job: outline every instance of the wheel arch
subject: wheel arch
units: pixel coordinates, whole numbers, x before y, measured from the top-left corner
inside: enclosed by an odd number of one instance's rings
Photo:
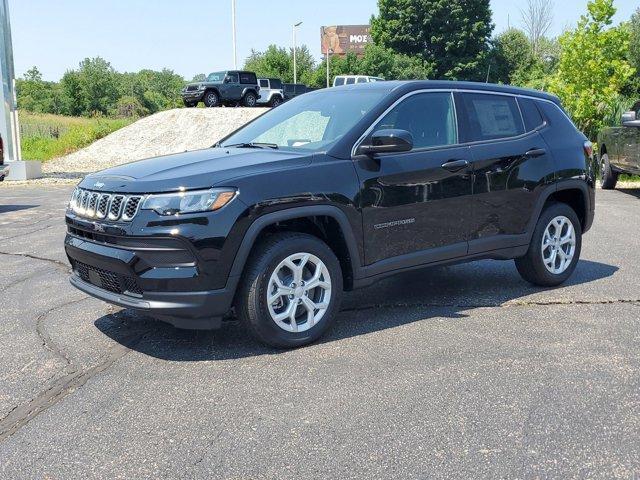
[[[583,232],[585,232],[590,228],[589,213],[591,211],[589,189],[585,181],[580,180],[569,179],[560,182],[546,189],[537,202],[535,215],[533,215],[528,229],[530,242],[536,224],[545,206],[552,202],[558,202],[568,204],[576,213],[580,221]]]
[[[327,205],[319,206],[299,207],[282,210],[264,215],[256,219],[248,228],[237,252],[230,273],[230,278],[239,279],[243,272],[250,254],[254,247],[264,236],[274,232],[287,231],[296,231],[313,235],[325,242],[332,250],[340,262],[345,290],[353,289],[354,280],[359,274],[361,268],[359,252],[356,240],[349,222],[345,214],[338,207]]]

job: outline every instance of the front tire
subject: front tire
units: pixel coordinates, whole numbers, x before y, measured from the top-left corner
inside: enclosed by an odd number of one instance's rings
[[[565,203],[551,203],[544,209],[537,223],[526,255],[520,258],[515,259],[515,265],[522,278],[533,284],[546,287],[556,286],[566,281],[573,272],[578,262],[581,250],[581,244],[582,230],[580,222],[574,210]]]
[[[242,104],[246,107],[255,107],[257,102],[257,98],[255,94],[252,92],[247,92],[243,98]]]
[[[236,310],[240,320],[252,336],[262,343],[279,348],[295,348],[315,341],[326,332],[333,323],[340,306],[343,286],[340,264],[334,253],[324,242],[313,236],[300,233],[284,232],[271,235],[255,247],[243,276],[242,282],[236,302]]]
[[[184,101],[184,104],[186,108],[192,108],[197,106],[197,102],[192,102]]]
[[[601,164],[601,185],[603,189],[614,189],[618,180],[619,174],[613,171],[609,161],[608,155],[606,153],[602,155]]]
[[[205,93],[203,101],[204,101],[205,106],[210,108],[219,106],[220,104],[220,99],[218,95],[215,91],[211,90]]]

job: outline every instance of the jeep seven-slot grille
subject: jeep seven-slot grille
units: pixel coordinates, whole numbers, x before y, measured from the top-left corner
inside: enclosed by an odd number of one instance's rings
[[[69,206],[78,216],[90,218],[105,219],[113,221],[131,221],[137,213],[144,197],[140,195],[128,195],[97,192],[76,188],[72,195]]]
[[[122,294],[127,293],[137,295],[142,295],[142,291],[134,277],[119,274],[108,270],[102,269],[73,260],[74,269],[77,274],[82,280],[95,286],[113,293]]]

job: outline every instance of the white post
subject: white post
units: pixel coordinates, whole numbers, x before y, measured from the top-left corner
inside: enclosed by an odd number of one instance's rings
[[[237,62],[236,39],[236,11],[235,0],[231,0],[232,16],[232,35],[233,63],[234,69],[237,69]]]
[[[295,24],[293,26],[293,83],[296,84],[297,82],[297,72],[296,51],[296,28],[302,24],[302,21]]]

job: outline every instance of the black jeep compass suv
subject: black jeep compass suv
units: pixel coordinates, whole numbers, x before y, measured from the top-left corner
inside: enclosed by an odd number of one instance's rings
[[[580,255],[582,234],[590,228],[594,215],[594,168],[591,144],[573,125],[554,96],[534,91],[496,85],[438,81],[368,83],[320,90],[296,98],[264,114],[219,142],[213,148],[140,161],[87,176],[73,193],[66,216],[68,231],[64,245],[74,271],[70,282],[83,291],[111,303],[139,310],[183,328],[214,328],[232,308],[250,333],[262,341],[281,348],[299,346],[319,338],[335,320],[343,291],[365,286],[390,274],[425,266],[486,258],[515,259],[518,271],[527,281],[544,286],[559,285],[572,274]]]

